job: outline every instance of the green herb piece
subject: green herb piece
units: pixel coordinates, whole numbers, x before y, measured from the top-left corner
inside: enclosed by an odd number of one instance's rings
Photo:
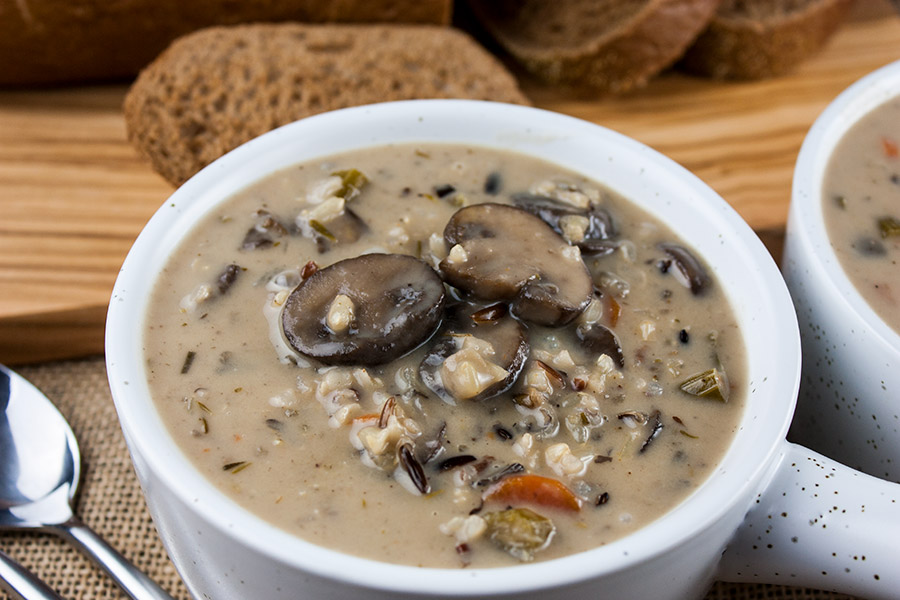
[[[841,195],[835,195],[834,200],[838,208],[843,210],[847,208],[847,204],[845,196]]]
[[[457,193],[451,198],[450,202],[452,206],[460,208],[468,206],[472,202],[465,195],[461,193]]]
[[[193,363],[196,356],[196,351],[188,351],[180,371],[181,374],[187,374],[189,371]]]
[[[198,401],[196,401],[196,403],[201,410],[208,413],[212,413],[211,409],[206,405],[202,402]]]
[[[338,241],[337,239],[322,223],[312,218],[309,222],[310,227],[317,233],[328,240],[332,242]]]
[[[686,393],[695,396],[717,400],[721,402],[727,402],[729,391],[727,379],[724,373],[715,368],[713,368],[690,377],[680,385],[680,389]]]
[[[521,561],[525,562],[533,560],[535,552],[542,550],[548,546],[555,532],[555,527],[551,520],[527,508],[515,508],[497,512],[490,512],[483,515],[487,525],[487,533],[492,543]]]
[[[223,471],[229,471],[233,474],[237,473],[243,470],[252,464],[251,462],[247,461],[239,461],[237,462],[230,463],[223,466]]]
[[[199,420],[199,427],[197,430],[193,430],[199,435],[203,435],[208,433],[209,429],[207,420],[203,417],[199,417],[198,422]]]
[[[900,236],[900,221],[893,217],[884,217],[878,220],[878,225],[881,233],[881,237],[884,238]]]
[[[331,173],[332,176],[340,176],[342,183],[342,187],[335,195],[340,197],[348,202],[354,199],[361,194],[362,189],[368,184],[368,179],[363,173],[356,169],[350,169],[348,170],[342,170]]]
[[[692,439],[699,439],[699,436],[693,435],[682,429],[681,431],[680,429],[680,433],[685,436]]]

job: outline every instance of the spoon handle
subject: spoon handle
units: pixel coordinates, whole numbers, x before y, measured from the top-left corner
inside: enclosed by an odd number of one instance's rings
[[[99,566],[106,571],[127,595],[134,600],[173,600],[168,593],[131,563],[97,534],[76,517],[72,517],[66,523],[48,528],[71,543],[89,557]]]
[[[64,600],[57,593],[33,574],[0,550],[0,589],[6,592],[12,600]]]

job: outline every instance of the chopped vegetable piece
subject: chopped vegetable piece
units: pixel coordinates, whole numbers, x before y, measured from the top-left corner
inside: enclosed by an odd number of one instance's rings
[[[879,240],[868,237],[864,237],[856,240],[851,246],[864,256],[871,256],[875,257],[885,255],[887,251],[883,243]]]
[[[487,534],[490,540],[498,547],[521,561],[526,562],[533,560],[535,553],[547,547],[551,541],[555,531],[555,527],[549,519],[526,508],[514,508],[503,511],[486,513],[483,517],[487,523]]]
[[[702,294],[709,285],[711,281],[704,268],[692,253],[685,248],[676,244],[667,243],[663,243],[658,245],[673,261],[679,273],[684,277],[686,285],[694,295]]]
[[[886,137],[882,137],[882,148],[885,156],[891,158],[896,158],[900,153],[897,142],[891,139]]]
[[[625,363],[624,353],[617,337],[612,330],[598,323],[591,325],[581,325],[576,328],[576,334],[583,348],[589,352],[594,356],[598,356],[604,354],[612,358],[620,369],[624,367]]]
[[[470,317],[473,321],[479,324],[495,322],[508,314],[508,306],[504,303],[497,303],[482,309],[478,310],[472,313]]]
[[[229,471],[233,474],[237,473],[243,470],[252,464],[251,462],[247,461],[238,461],[236,462],[230,463],[223,466],[223,471]]]
[[[196,351],[188,351],[180,371],[181,374],[187,374],[189,371],[195,359],[196,355]]]
[[[600,506],[608,503],[610,496],[608,492],[603,492],[596,497],[595,504],[596,506]]]
[[[524,474],[506,477],[486,490],[483,497],[485,501],[495,501],[510,504],[529,504],[552,508],[578,512],[581,507],[581,501],[566,485],[555,479],[533,474]]]
[[[360,195],[362,190],[368,182],[367,178],[363,173],[356,169],[334,171],[331,175],[340,177],[342,182],[342,188],[337,191],[335,195],[342,198],[346,201],[350,201]]]
[[[328,240],[332,242],[337,241],[337,238],[320,222],[314,219],[309,221],[310,227],[317,233]]]
[[[219,276],[217,280],[217,288],[220,295],[224,295],[229,290],[236,280],[241,270],[240,266],[236,264],[229,264]]]
[[[434,190],[437,196],[442,199],[456,191],[456,189],[453,185],[447,184],[442,184],[444,185],[435,186]]]
[[[721,402],[727,402],[729,393],[728,383],[724,372],[722,372],[715,368],[712,368],[689,378],[680,385],[681,390],[691,395],[717,400]]]
[[[275,218],[272,214],[267,211],[261,209],[256,212],[257,221],[246,233],[241,245],[241,249],[246,250],[252,250],[271,247],[275,244],[275,238],[283,237],[288,234],[287,228]]]
[[[310,259],[304,266],[300,274],[302,279],[304,280],[308,278],[316,272],[317,272],[319,268],[316,262]]]
[[[502,176],[497,172],[492,172],[487,177],[484,184],[484,193],[491,195],[497,195],[500,191],[502,187]]]
[[[900,221],[893,217],[885,217],[878,220],[878,224],[882,238],[884,238],[900,236]]]

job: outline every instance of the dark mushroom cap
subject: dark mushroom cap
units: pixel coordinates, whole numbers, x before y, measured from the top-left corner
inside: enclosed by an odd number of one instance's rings
[[[552,198],[528,193],[518,193],[511,196],[514,204],[540,218],[562,236],[563,232],[561,221],[564,217],[584,217],[587,221],[583,239],[575,242],[584,253],[605,253],[606,249],[614,250],[617,244],[611,240],[617,236],[616,228],[610,213],[603,208],[595,205],[582,209]]]
[[[606,354],[612,358],[620,369],[624,367],[625,362],[624,353],[618,338],[612,330],[599,323],[595,323],[591,325],[582,325],[576,328],[576,334],[581,346],[593,356],[598,356],[602,354]]]
[[[702,295],[711,283],[711,280],[702,264],[689,250],[684,247],[677,244],[669,243],[660,243],[659,247],[671,258],[684,280],[685,285],[689,288],[694,295]]]
[[[510,373],[503,381],[495,383],[470,399],[475,401],[487,399],[505,392],[514,384],[522,370],[530,351],[525,328],[520,322],[508,315],[504,304],[496,305],[486,308],[465,304],[457,304],[448,308],[444,326],[434,339],[434,343],[420,364],[419,373],[421,379],[429,389],[446,401],[451,402],[456,400],[444,386],[441,375],[441,368],[445,360],[459,349],[462,336],[471,335],[492,345],[494,352],[491,361]]]
[[[330,365],[376,365],[386,363],[407,353],[429,338],[440,325],[444,303],[444,285],[434,270],[423,262],[410,256],[387,254],[367,254],[358,257],[340,261],[317,271],[298,286],[286,300],[282,315],[282,325],[287,340],[296,351]],[[327,324],[327,316],[337,295],[347,296],[353,304],[353,317],[348,327],[342,331],[333,331]]]
[[[512,312],[521,319],[542,325],[557,327],[572,321],[587,305],[592,295],[592,281],[578,250],[567,242],[540,218],[514,206],[486,203],[462,208],[453,215],[444,230],[445,241],[451,248],[451,253],[440,265],[441,272],[448,283],[480,299],[512,301]],[[456,260],[452,247],[458,244],[464,249],[465,260]]]

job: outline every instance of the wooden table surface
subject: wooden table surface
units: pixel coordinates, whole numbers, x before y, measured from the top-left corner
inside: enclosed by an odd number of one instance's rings
[[[101,352],[106,305],[119,267],[140,228],[173,191],[127,143],[121,107],[127,84],[0,92],[0,362],[15,364]],[[804,135],[817,116],[840,91],[871,70],[900,59],[900,18],[881,0],[861,0],[852,17],[822,52],[800,66],[793,74],[766,81],[721,83],[670,72],[652,81],[647,88],[623,97],[578,97],[526,83],[525,90],[536,106],[580,117],[624,133],[661,151],[691,170],[723,196],[746,219],[778,258],[789,202],[793,166]]]

